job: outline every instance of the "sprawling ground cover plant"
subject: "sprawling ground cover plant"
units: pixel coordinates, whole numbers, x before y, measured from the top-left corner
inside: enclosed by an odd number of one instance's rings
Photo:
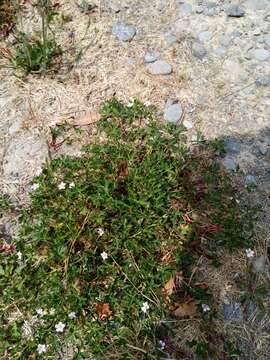
[[[151,109],[136,101],[128,107],[113,99],[105,104],[101,111],[102,119],[96,124],[99,133],[98,140],[85,148],[82,157],[61,157],[47,164],[34,179],[31,188],[31,205],[21,213],[21,235],[11,244],[1,241],[0,262],[1,319],[0,348],[1,357],[9,359],[34,359],[38,355],[54,359],[57,353],[62,359],[68,353],[79,359],[158,359],[174,349],[167,347],[175,322],[178,317],[200,316],[205,312],[211,312],[211,295],[202,287],[197,287],[190,274],[197,257],[202,256],[217,262],[216,251],[218,246],[236,247],[252,245],[246,234],[251,224],[248,211],[239,200],[229,178],[215,159],[215,148],[209,145],[187,146],[183,127],[153,121]]]

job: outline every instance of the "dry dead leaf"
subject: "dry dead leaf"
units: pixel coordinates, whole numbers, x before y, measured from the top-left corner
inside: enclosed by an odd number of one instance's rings
[[[95,305],[98,316],[100,320],[105,320],[107,317],[110,321],[112,318],[112,312],[108,303],[104,303],[101,302],[97,303]]]
[[[184,303],[178,304],[173,312],[173,314],[177,317],[190,317],[196,314],[197,307],[198,301],[197,301],[193,299],[189,301]]]
[[[182,272],[177,272],[179,273],[176,273],[175,277],[170,278],[163,287],[162,292],[164,296],[164,298],[166,302],[170,302],[170,298],[169,297],[177,290],[175,289],[180,287],[183,280],[183,277]]]
[[[80,118],[76,119],[75,118],[72,122],[73,125],[80,126],[84,126],[92,124],[97,122],[100,120],[101,116],[99,113],[93,112],[89,112]]]

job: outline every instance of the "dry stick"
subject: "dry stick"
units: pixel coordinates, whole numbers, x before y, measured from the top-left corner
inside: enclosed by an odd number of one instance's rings
[[[218,100],[223,100],[228,97],[240,92],[241,91],[255,84],[256,81],[253,81],[253,82],[237,90],[226,95],[220,97]]]
[[[117,263],[115,259],[111,256],[111,257],[118,268],[122,273],[135,289],[135,290],[148,300],[156,305],[157,305],[154,300],[151,299],[142,293],[133,283],[126,274],[123,270],[121,266]]]
[[[84,219],[83,223],[80,229],[77,234],[73,240],[69,249],[69,253],[67,257],[64,262],[64,271],[66,275],[67,273],[69,262],[70,254],[75,244],[81,233],[85,227],[86,224],[88,219],[88,215],[86,215]]]
[[[128,347],[135,350],[142,352],[142,353],[147,354],[147,351],[144,350],[135,346],[128,344],[126,344],[127,346]]]
[[[204,256],[200,256],[200,258],[199,258],[195,267],[193,270],[189,280],[188,285],[190,286],[192,279],[193,278],[195,274],[198,269],[198,266],[201,261],[201,260],[203,257]]]

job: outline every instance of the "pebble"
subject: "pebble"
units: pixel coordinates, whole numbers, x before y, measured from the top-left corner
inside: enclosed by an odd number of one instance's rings
[[[158,58],[158,54],[151,52],[147,53],[146,52],[144,59],[146,63],[150,63],[155,62]]]
[[[171,34],[167,34],[165,37],[165,41],[168,47],[169,46],[170,46],[176,43],[177,42],[177,38],[176,36]]]
[[[266,45],[266,46],[270,48],[270,34],[266,34],[264,37],[264,42]]]
[[[188,130],[192,129],[193,128],[193,124],[188,120],[185,119],[183,122],[184,127]]]
[[[195,42],[194,44],[193,42],[192,49],[192,54],[197,58],[201,60],[206,56],[207,52],[205,48],[202,43]]]
[[[231,44],[232,40],[230,36],[224,35],[220,38],[220,45],[224,47],[227,47]]]
[[[225,141],[225,147],[226,151],[231,153],[238,154],[239,154],[241,150],[241,146],[239,142],[233,139],[228,139],[226,140]]]
[[[266,143],[260,143],[258,147],[260,152],[262,155],[266,155],[268,150],[268,144]]]
[[[266,9],[269,4],[268,0],[247,0],[245,5],[249,8],[253,10],[262,10]]]
[[[222,47],[219,47],[214,50],[214,51],[216,55],[220,57],[224,57],[225,56],[227,52],[226,48]]]
[[[263,273],[266,269],[266,256],[262,255],[253,260],[252,264],[252,268],[255,273]]]
[[[177,103],[173,104],[172,105],[170,100],[169,102],[167,103],[171,105],[166,105],[164,113],[164,118],[167,122],[174,123],[174,124],[178,123],[182,116],[183,112],[181,105]]]
[[[197,11],[195,12],[199,14],[203,13],[204,9],[203,6],[199,5],[200,6],[197,6],[195,11]]]
[[[225,158],[223,162],[224,167],[228,170],[231,171],[236,171],[237,167],[237,166],[234,160],[230,158]]]
[[[147,69],[150,74],[155,75],[168,75],[172,73],[172,69],[171,65],[167,62],[163,60],[158,60],[154,62],[147,65]]]
[[[136,28],[132,25],[130,25],[122,23],[117,23],[113,25],[112,30],[112,34],[118,38],[120,40],[125,42],[128,41],[132,40],[136,33]]]
[[[263,75],[259,77],[258,77],[255,82],[257,86],[262,87],[264,87],[270,85],[270,75]]]
[[[270,56],[270,52],[268,50],[262,49],[255,49],[254,51],[254,55],[255,59],[260,60],[258,61],[263,61],[267,60]]]
[[[98,5],[87,2],[89,1],[84,0],[82,1],[78,4],[78,8],[79,7],[81,13],[89,13],[96,9]]]
[[[238,321],[242,321],[243,319],[243,312],[241,308],[241,304],[237,302],[230,302],[232,303],[222,305],[222,312],[225,320]]]
[[[200,42],[206,42],[212,39],[213,35],[212,32],[208,31],[202,31],[204,32],[200,32],[198,36]]]
[[[245,181],[245,185],[256,185],[257,183],[255,176],[249,174],[249,175],[246,176]]]
[[[238,17],[236,18],[243,17],[245,13],[245,11],[238,5],[236,4],[232,4],[227,7],[226,12],[229,17]]]
[[[180,5],[181,10],[186,13],[192,13],[192,5],[188,3],[184,3]]]

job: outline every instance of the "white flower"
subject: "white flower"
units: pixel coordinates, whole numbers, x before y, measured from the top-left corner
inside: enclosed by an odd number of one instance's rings
[[[41,175],[43,171],[41,167],[39,167],[36,169],[35,176],[40,176]]]
[[[72,312],[68,314],[69,319],[73,320],[74,319],[76,318],[76,313],[74,312]]]
[[[18,260],[21,261],[22,259],[22,254],[19,250],[17,253]]]
[[[202,307],[203,312],[209,312],[211,310],[209,305],[207,304],[203,304],[201,305]]]
[[[127,107],[131,108],[134,104],[134,99],[132,99],[128,102]]]
[[[247,257],[250,258],[254,257],[255,253],[252,249],[249,248],[245,250],[246,254]]]
[[[59,323],[55,325],[55,328],[56,332],[63,333],[66,325],[64,323],[60,322]]]
[[[150,306],[149,306],[148,302],[144,302],[142,308],[141,306],[141,310],[145,313],[149,310]]]
[[[59,191],[60,190],[64,190],[66,187],[66,183],[65,182],[61,182],[58,186]]]
[[[43,309],[39,308],[37,310],[36,308],[36,312],[39,316],[43,316],[45,313]]]
[[[166,345],[165,341],[161,340],[159,340],[159,346],[162,351],[164,349]]]
[[[106,252],[102,252],[101,255],[101,256],[104,262],[108,257],[108,254]]]
[[[102,228],[98,228],[97,231],[98,235],[101,236],[104,234],[104,230]]]
[[[34,191],[38,189],[40,185],[36,183],[31,186],[31,190]]]
[[[69,185],[69,187],[70,189],[75,187],[75,183],[73,182],[72,181]]]
[[[144,104],[146,107],[150,106],[151,104],[151,102],[149,101],[145,101]]]
[[[38,344],[37,350],[38,354],[41,354],[46,352],[46,345],[42,344]]]

